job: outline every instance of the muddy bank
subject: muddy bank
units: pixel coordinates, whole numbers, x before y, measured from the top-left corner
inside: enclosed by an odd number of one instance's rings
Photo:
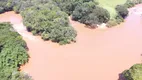
[[[29,63],[22,67],[22,70],[26,72],[30,73],[31,76],[33,76],[34,80],[118,80],[119,75],[123,70],[127,69],[131,66],[136,63],[140,63],[141,59],[140,55],[142,52],[142,17],[138,14],[133,14],[133,12],[129,15],[124,23],[116,27],[108,29],[99,29],[93,30],[85,28],[84,25],[74,21],[70,20],[71,25],[76,29],[78,34],[77,38],[77,42],[75,43],[63,46],[59,46],[58,44],[50,42],[50,41],[45,42],[38,37],[33,36],[24,29],[24,28],[20,30],[18,28],[19,33],[22,32],[22,33],[31,37],[35,37],[35,39],[34,40],[29,38],[22,35],[25,41],[26,41],[29,48],[29,53],[31,57]],[[19,25],[17,24],[22,24],[22,17],[12,12],[8,12],[0,15],[0,21],[11,21],[14,25],[18,25],[19,27],[23,27],[23,25]],[[138,8],[142,6],[142,5],[139,5],[134,8]],[[132,10],[130,9],[130,11],[134,11]]]

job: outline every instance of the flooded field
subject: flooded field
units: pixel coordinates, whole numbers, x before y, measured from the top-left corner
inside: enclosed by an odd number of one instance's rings
[[[60,46],[56,43],[53,43],[49,41],[44,41],[38,36],[33,36],[31,33],[27,32],[23,24],[22,23],[22,17],[18,14],[13,13],[15,12],[7,12],[0,15],[0,22],[11,22],[16,30],[17,31],[23,36],[23,38],[26,42],[29,48],[29,52],[31,59],[30,57],[29,63],[22,67],[22,71],[24,71],[28,73],[32,76],[34,80],[118,80],[119,76],[119,75],[123,70],[127,69],[131,66],[136,63],[140,63],[142,57],[140,56],[142,53],[142,18],[141,14],[137,14],[141,12],[142,12],[142,8],[141,10],[142,5],[137,5],[134,11],[134,8],[130,9],[130,13],[125,22],[120,25],[117,26],[112,28],[99,29],[91,29],[85,28],[83,24],[70,20],[71,25],[77,30],[78,35],[76,39],[77,41],[76,43],[68,44],[69,45]]]

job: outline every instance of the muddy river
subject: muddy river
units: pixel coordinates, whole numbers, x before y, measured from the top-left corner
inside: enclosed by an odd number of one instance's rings
[[[1,14],[0,15],[0,22],[11,22],[18,33],[22,35],[24,40],[25,40],[29,48],[29,52],[28,52],[31,58],[30,57],[29,63],[22,67],[22,71],[24,71],[28,73],[32,76],[34,80],[118,80],[119,76],[119,75],[123,70],[127,69],[131,66],[136,63],[140,63],[141,61],[142,47],[142,15],[141,17],[142,8],[141,10],[142,4],[141,5],[137,5],[136,7],[130,9],[130,14],[122,24],[112,28],[99,29],[89,29],[84,27],[84,25],[74,21],[70,20],[71,25],[76,29],[78,34],[76,43],[68,44],[69,45],[60,46],[56,43],[53,43],[49,41],[44,41],[38,36],[33,36],[31,33],[27,32],[22,22],[22,18],[20,14],[16,14],[12,11]]]

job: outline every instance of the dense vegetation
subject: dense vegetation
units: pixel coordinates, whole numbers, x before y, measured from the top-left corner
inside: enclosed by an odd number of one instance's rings
[[[66,13],[61,11],[60,10],[58,7],[53,4],[47,3],[47,4],[34,6],[27,9],[22,12],[23,20],[24,18],[24,23],[27,27],[28,31],[32,31],[33,34],[37,34],[41,35],[44,40],[48,40],[48,39],[53,41],[55,42],[59,42],[61,44],[70,43],[68,42],[74,41],[76,36],[76,32],[69,24],[69,22],[68,17]]]
[[[125,70],[123,73],[123,77],[124,76],[126,80],[142,80],[142,64],[136,64],[132,66],[129,70]]]
[[[75,41],[75,38],[77,34],[75,30],[70,26],[68,18],[69,15],[72,16],[72,19],[93,27],[96,27],[95,24],[107,23],[108,27],[114,26],[124,21],[124,18],[127,17],[128,13],[128,8],[132,7],[137,4],[142,3],[142,0],[109,0],[111,1],[103,0],[98,0],[98,2],[95,0],[0,0],[0,13],[2,13],[6,11],[13,10],[18,13],[20,13],[23,17],[23,24],[27,26],[27,30],[31,32],[35,35],[41,35],[43,40],[51,40],[55,42],[57,42],[61,44],[66,44],[72,42],[70,41]],[[0,80],[31,80],[29,76],[19,72],[18,70],[20,66],[21,65],[25,64],[28,60],[28,56],[26,50],[26,44],[19,35],[18,33],[10,31],[11,25],[6,23],[1,23],[0,26]],[[141,64],[137,64],[130,68],[130,69],[123,72],[124,75],[127,80],[141,80],[141,75],[139,74],[142,74],[141,70],[142,66]]]
[[[71,15],[75,9],[78,5],[81,5],[87,2],[91,2],[93,4],[99,4],[94,0],[53,0],[56,4],[56,5],[60,7],[62,11],[66,12],[67,14]]]
[[[44,7],[44,6],[49,7],[49,6],[45,5],[50,3],[51,4],[55,6],[53,7],[59,7],[57,11],[58,11],[64,14],[67,13],[67,14],[72,16],[72,19],[80,22],[90,26],[95,27],[96,24],[107,23],[109,27],[112,26],[116,25],[124,21],[123,19],[127,16],[128,12],[127,8],[131,6],[132,6],[132,4],[140,3],[140,0],[136,0],[138,1],[134,3],[133,0],[129,0],[109,1],[110,2],[109,4],[107,0],[107,2],[102,0],[69,0],[1,0],[3,1],[3,5],[5,5],[5,11],[7,8],[12,9],[16,12],[24,12],[25,14],[21,16],[25,16],[22,18],[26,18],[24,17],[30,13],[26,11],[28,11],[33,12],[31,11],[40,12],[35,10],[39,10],[37,9],[31,10],[27,10],[27,8],[31,8],[36,7],[38,6],[36,5],[42,5],[37,7]],[[39,32],[38,30],[31,31],[35,34]],[[45,35],[47,36],[48,34],[48,39],[51,40],[53,39],[49,38],[50,32],[49,33]],[[60,42],[60,40],[55,40],[56,42]],[[68,41],[73,41],[71,40],[65,40],[65,42]],[[42,38],[46,40],[48,40],[45,37]],[[45,15],[40,13],[40,15],[46,16]],[[50,14],[48,14],[48,16],[53,16]],[[57,16],[59,15],[55,14],[53,15]],[[66,22],[68,22],[68,19],[66,19]],[[72,38],[75,38],[75,36],[72,36]],[[65,24],[62,26],[66,26],[66,24]],[[42,34],[44,31],[40,32]],[[64,42],[64,40],[62,41],[61,39],[61,42]],[[35,26],[30,26],[30,27],[34,27]],[[0,11],[1,13],[1,9],[0,7]],[[74,33],[76,33],[73,29]],[[53,11],[54,13],[54,10],[50,10]],[[61,12],[64,11],[65,13]],[[61,16],[59,17],[64,17],[62,16]],[[23,23],[28,23],[26,22],[25,22]],[[37,22],[38,26],[40,23],[38,24]],[[77,35],[75,34],[74,34],[72,35]],[[66,14],[65,17],[67,16]],[[7,5],[6,2],[7,1]],[[36,17],[35,15],[34,17]],[[48,21],[50,21],[49,19]],[[36,23],[35,21],[34,23]],[[27,27],[29,28],[29,26]],[[37,30],[37,27],[36,28]],[[46,29],[45,31],[46,32]]]
[[[108,27],[111,27],[116,25],[119,24],[124,21],[124,18],[126,18],[128,14],[128,8],[135,6],[137,4],[138,4],[142,3],[142,0],[126,0],[126,2],[122,4],[115,5],[115,9],[117,13],[117,15],[113,18],[111,18],[109,22],[107,24]],[[120,1],[122,0],[118,0]]]
[[[12,31],[12,26],[10,24],[6,23],[0,23],[0,80],[29,80],[31,79],[27,79],[24,77],[21,76],[25,76],[23,74],[18,71],[18,70],[20,66],[21,65],[25,64],[28,60],[27,48],[26,43],[23,41],[21,36],[16,32]]]
[[[126,18],[128,14],[128,12],[127,8],[134,6],[134,5],[142,2],[141,0],[119,0],[115,1],[113,0],[109,1],[103,0],[52,0],[57,3],[55,4],[60,7],[62,11],[63,11],[72,16],[72,19],[80,22],[90,26],[93,27],[97,27],[95,26],[96,24],[107,23],[108,28],[109,27],[114,26],[118,24],[119,24],[124,21],[124,18]]]
[[[127,8],[123,5],[117,5],[116,8],[116,10],[121,17],[124,18],[128,15],[128,12]]]
[[[98,0],[99,4],[99,6],[104,8],[107,9],[110,14],[111,19],[113,19],[118,15],[115,9],[117,5],[121,5],[125,3],[127,0],[108,0],[110,1],[106,0]]]
[[[6,10],[10,10],[13,9],[14,11],[19,13],[20,12],[24,11],[25,13],[25,15],[22,16],[24,16],[29,15],[25,12],[30,10],[26,10],[27,8],[36,7],[39,5],[46,6],[44,5],[49,3],[53,5],[55,6],[53,7],[59,7],[58,11],[64,13],[61,11],[63,11],[69,15],[72,15],[72,19],[78,21],[87,25],[93,26],[97,24],[106,23],[108,24],[108,27],[110,27],[118,24],[124,21],[123,19],[128,15],[128,10],[126,9],[142,2],[142,0],[119,0],[115,1],[113,0],[109,1],[103,0],[1,0],[0,7],[0,12],[2,12]],[[37,9],[33,10],[36,12]],[[33,32],[36,33],[35,29]],[[57,42],[61,42],[57,40],[58,41],[54,40]],[[44,16],[46,15],[42,14],[40,14]],[[58,16],[56,13],[55,16]],[[100,14],[97,13],[100,12]],[[65,23],[64,27],[66,25]],[[73,36],[72,36],[72,37],[76,38]],[[67,41],[69,40],[64,40]],[[53,9],[52,11],[54,11]],[[49,14],[48,16],[50,16]],[[36,23],[35,21],[34,23]],[[51,39],[50,37],[49,39]],[[64,42],[63,40],[62,42]],[[74,32],[75,34],[75,31]]]
[[[59,7],[55,5],[57,4],[56,3],[50,0],[6,0],[2,2],[5,3],[7,2],[6,6],[3,6],[4,10],[8,4],[15,12],[20,13],[22,14],[23,18],[23,22],[26,27],[27,25],[27,30],[32,32],[35,35],[41,35],[44,40],[51,40],[55,42],[57,42],[61,44],[66,44],[72,42],[70,41],[75,41],[75,39],[76,35],[77,35],[75,30],[71,27],[69,23],[68,16],[65,12],[61,11]]]
[[[98,6],[98,2],[95,1],[97,0],[65,0],[67,1],[63,0],[52,0],[56,2],[56,5],[60,7],[62,11],[66,12],[67,14],[72,15],[72,19],[80,22],[90,26],[93,27],[97,27],[94,25],[98,24],[105,23],[109,21],[110,17],[110,16],[109,12],[105,9]]]
[[[84,23],[93,27],[93,25],[98,24],[105,23],[109,21],[110,17],[110,15],[108,11],[102,8],[95,5],[95,4],[91,2],[87,2],[83,4],[77,6],[73,12],[72,17],[72,19],[78,21],[82,23]]]

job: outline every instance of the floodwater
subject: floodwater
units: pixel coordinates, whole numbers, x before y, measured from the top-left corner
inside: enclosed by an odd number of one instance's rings
[[[22,17],[18,14],[13,13],[15,12],[10,12],[4,13],[0,15],[0,20],[1,22],[10,21],[13,25],[13,26],[23,37],[23,38],[26,42],[29,48],[29,53],[31,58],[27,64],[21,68],[23,72],[24,71],[28,73],[32,76],[34,80],[118,80],[119,76],[120,73],[131,66],[136,63],[140,63],[141,61],[142,47],[142,16],[133,11],[135,9],[131,8],[129,16],[127,18],[124,23],[115,27],[111,28],[99,29],[89,29],[84,27],[84,25],[74,21],[70,20],[71,25],[77,30],[78,35],[76,39],[77,41],[76,43],[68,44],[69,45],[60,46],[56,43],[53,43],[49,41],[44,41],[38,36],[32,36],[32,34],[26,31],[25,28],[22,23]],[[139,8],[142,7],[142,3],[141,5],[137,5],[135,8],[142,12]],[[19,26],[21,28],[16,28]],[[32,39],[30,38],[33,37]]]

